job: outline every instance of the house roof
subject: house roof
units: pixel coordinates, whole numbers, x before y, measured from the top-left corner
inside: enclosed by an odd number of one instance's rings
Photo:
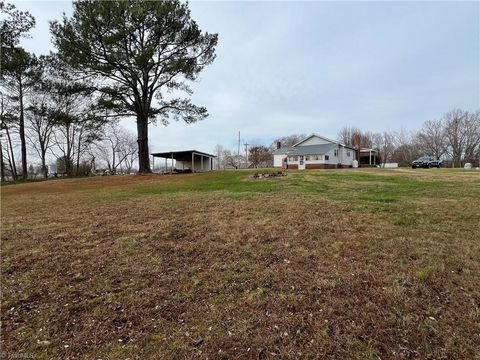
[[[274,149],[272,153],[275,155],[281,154],[285,154],[286,153],[292,149],[294,148],[291,147],[281,147],[283,148]]]
[[[300,145],[304,142],[308,140],[313,137],[317,137],[327,141],[341,146],[346,147],[353,149],[354,149],[353,147],[346,145],[338,141],[327,138],[326,137],[315,134],[311,134],[311,135],[293,145],[293,147],[296,147]]]
[[[328,152],[333,149],[337,148],[338,144],[336,143],[329,143],[331,144],[310,145],[291,147],[286,147],[274,150],[273,154],[303,155],[312,154],[324,154]]]

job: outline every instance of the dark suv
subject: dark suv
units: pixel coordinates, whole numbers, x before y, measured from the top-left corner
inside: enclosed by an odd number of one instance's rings
[[[417,159],[412,162],[412,168],[415,169],[418,167],[428,168],[435,167],[440,168],[442,165],[442,161],[433,157],[429,157],[428,156],[424,157],[421,157]]]

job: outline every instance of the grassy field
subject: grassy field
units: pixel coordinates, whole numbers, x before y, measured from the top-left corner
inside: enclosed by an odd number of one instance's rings
[[[2,252],[1,267],[1,349],[8,354],[21,354],[41,359],[173,359],[196,358],[223,359],[380,359],[480,359],[480,172],[459,170],[360,169],[293,172],[278,179],[253,179],[251,171],[165,176],[157,175],[69,179],[1,187]]]

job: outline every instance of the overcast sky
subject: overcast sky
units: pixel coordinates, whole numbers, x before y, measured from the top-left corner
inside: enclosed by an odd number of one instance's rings
[[[349,125],[372,131],[417,129],[424,120],[440,117],[454,107],[473,110],[480,108],[480,2],[457,2],[190,2],[192,16],[204,31],[220,34],[216,61],[204,70],[194,88],[193,103],[207,107],[210,117],[196,124],[174,123],[167,127],[160,125],[150,127],[150,143],[153,151],[189,149],[211,152],[217,143],[234,149],[239,129],[242,135],[242,142],[270,144],[275,137],[296,133],[317,133],[334,139],[341,126]],[[52,49],[47,21],[61,18],[63,12],[71,14],[72,6],[70,1],[23,1],[14,3],[18,8],[29,10],[38,21],[32,39],[25,40],[22,45],[37,54],[46,54]],[[135,131],[134,120],[126,120],[123,124]]]

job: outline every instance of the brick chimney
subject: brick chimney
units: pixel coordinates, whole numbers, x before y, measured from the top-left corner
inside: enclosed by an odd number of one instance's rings
[[[276,145],[276,149],[280,149],[282,146],[280,141],[277,141]]]

